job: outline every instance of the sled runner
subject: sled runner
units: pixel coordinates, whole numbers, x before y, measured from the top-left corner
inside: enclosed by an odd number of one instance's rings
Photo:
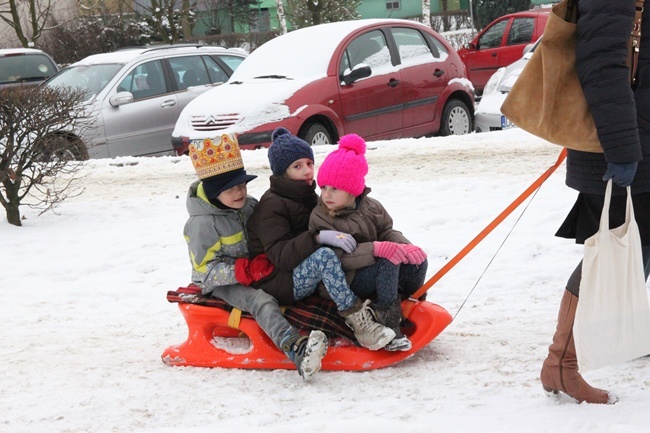
[[[177,302],[188,326],[188,336],[185,342],[167,348],[162,355],[163,362],[171,366],[185,366],[266,369],[295,369],[294,365],[273,343],[259,327],[253,318],[217,299],[201,296],[198,287],[191,286],[167,293],[169,302]],[[409,357],[428,344],[454,320],[447,310],[431,302],[408,299],[401,303],[405,320],[402,324],[402,332],[410,337],[412,348],[405,352],[371,351],[354,345],[352,332],[338,315],[333,302],[321,299],[316,296],[285,309],[286,319],[299,329],[322,329],[330,339],[330,346],[322,362],[322,370],[369,370],[386,367]],[[554,165],[549,168],[455,256],[451,259],[412,296],[417,299],[429,289],[466,255],[528,197],[541,186],[565,159],[567,149],[563,149]],[[222,342],[242,336],[247,336],[248,344],[244,350],[233,350]]]
[[[295,369],[295,365],[277,348],[253,318],[234,309],[218,299],[201,296],[196,287],[186,287],[174,292],[169,292],[167,297],[170,302],[177,302],[188,326],[188,338],[184,343],[169,347],[163,352],[162,359],[169,366],[184,366],[265,369]],[[298,328],[322,329],[330,338],[330,347],[322,362],[322,370],[369,370],[386,367],[407,358],[429,343],[451,323],[452,317],[444,308],[426,301],[404,301],[403,306],[410,303],[410,314],[402,328],[412,342],[411,350],[404,352],[372,351],[355,346],[352,332],[338,315],[333,302],[315,296],[286,309],[285,318]],[[241,353],[233,353],[229,348],[219,347],[219,339],[236,338],[242,335],[248,338],[248,347]]]

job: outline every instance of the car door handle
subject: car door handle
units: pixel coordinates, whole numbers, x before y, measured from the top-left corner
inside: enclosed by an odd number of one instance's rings
[[[491,56],[493,57],[497,57],[497,53],[495,52],[496,53],[492,53]]]
[[[160,106],[162,108],[171,107],[176,105],[176,100],[165,100],[167,101],[163,101]]]
[[[434,76],[439,77],[443,75],[444,73],[444,71],[440,69],[436,69],[434,73],[433,74]]]
[[[400,80],[398,80],[393,78],[389,80],[388,85],[389,86],[394,88],[400,84]]]

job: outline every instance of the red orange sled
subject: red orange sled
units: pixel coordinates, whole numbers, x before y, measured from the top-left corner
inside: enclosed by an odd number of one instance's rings
[[[241,317],[238,324],[234,325],[231,313],[223,309],[215,307],[179,302],[179,308],[184,317],[188,327],[188,338],[184,343],[169,347],[163,352],[162,359],[167,365],[178,366],[215,367],[261,369],[295,369],[294,365],[273,343],[251,317]],[[414,325],[405,330],[413,344],[411,350],[405,352],[371,351],[356,346],[349,340],[342,338],[333,339],[322,364],[322,370],[368,370],[386,367],[407,358],[429,343],[451,323],[452,317],[444,308],[426,301],[407,301],[403,304],[411,303],[408,320]],[[214,337],[239,337],[242,333],[249,339],[249,349],[244,353],[233,353],[219,346]]]

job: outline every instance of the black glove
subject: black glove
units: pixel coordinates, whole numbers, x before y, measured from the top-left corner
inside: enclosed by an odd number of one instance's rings
[[[608,163],[607,171],[603,177],[604,182],[610,179],[619,186],[624,187],[630,186],[634,178],[637,168],[638,162],[633,162],[629,163]]]

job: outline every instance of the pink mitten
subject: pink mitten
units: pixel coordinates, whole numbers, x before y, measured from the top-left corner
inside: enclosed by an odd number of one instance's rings
[[[405,253],[406,258],[410,264],[418,265],[422,263],[427,257],[426,253],[419,247],[411,244],[405,244],[401,246],[403,246]]]
[[[378,257],[384,258],[396,265],[403,263],[407,263],[404,249],[404,245],[386,241],[382,242],[377,241],[373,243],[373,256]]]

